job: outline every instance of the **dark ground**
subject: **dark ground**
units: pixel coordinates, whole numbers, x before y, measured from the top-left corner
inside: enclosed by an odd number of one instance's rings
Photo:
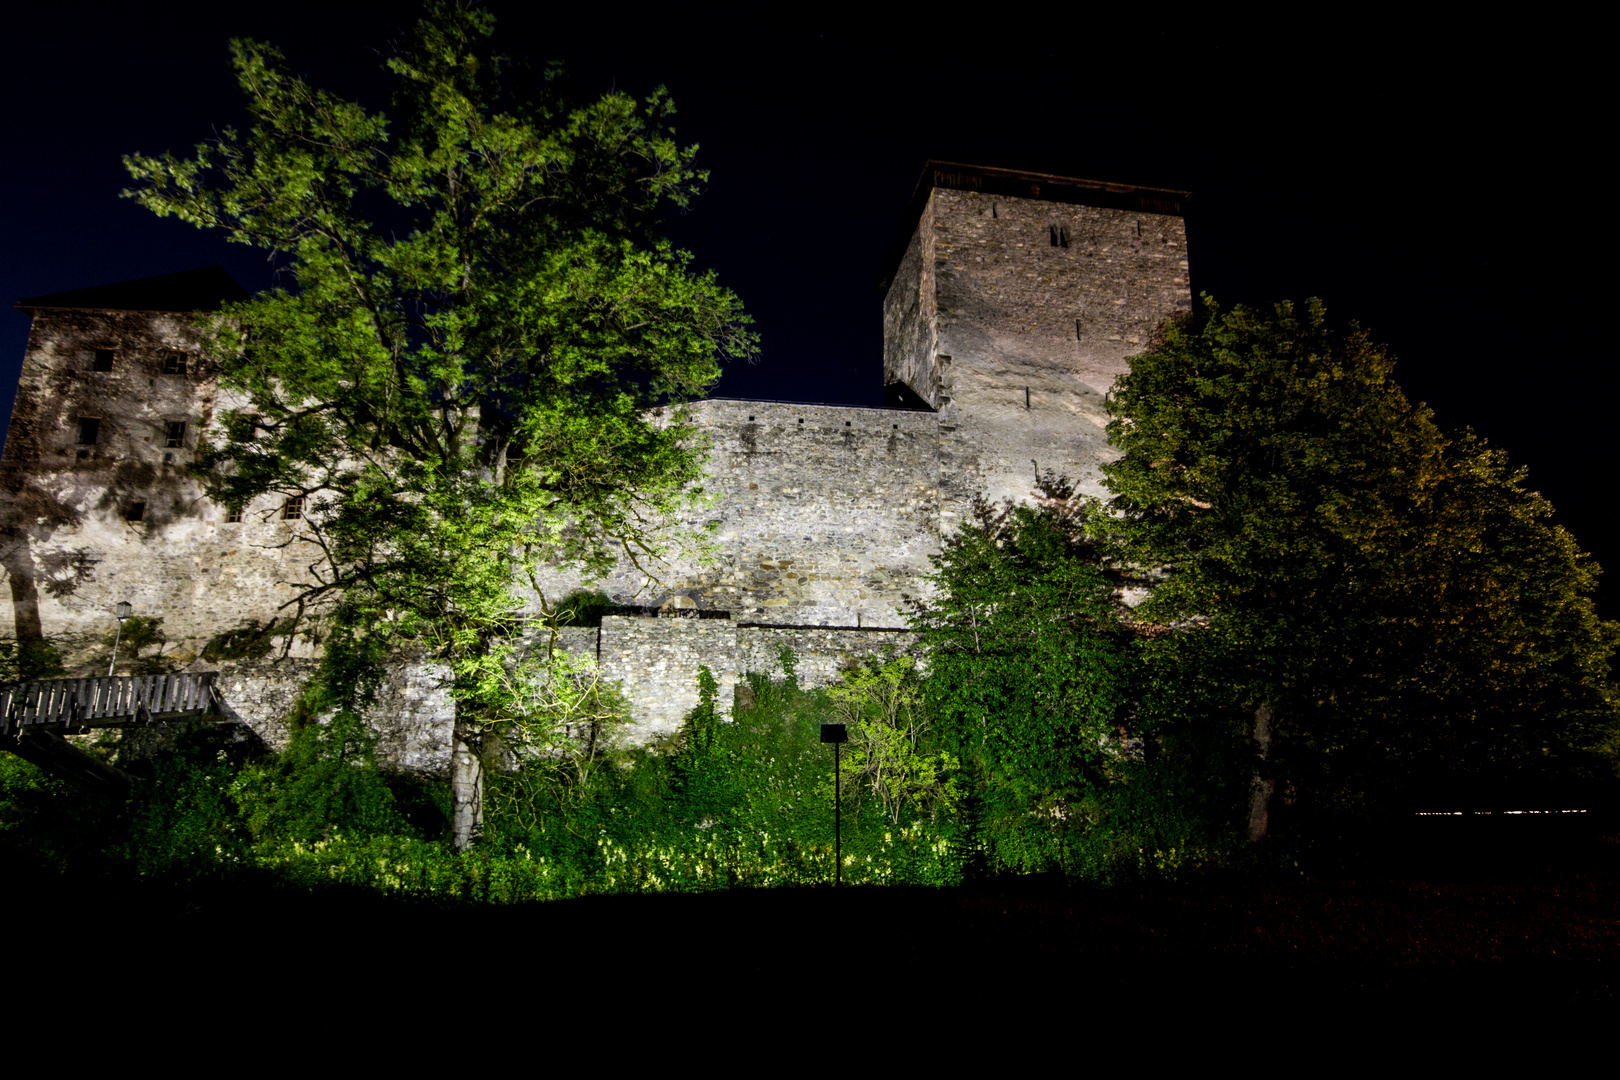
[[[1030,998],[1079,1010],[1180,1006],[1200,1010],[1316,1011],[1331,1005],[1402,1011],[1532,1006],[1555,1009],[1614,1001],[1620,968],[1620,841],[1609,822],[1591,818],[1426,819],[1370,841],[1358,866],[1310,876],[1273,870],[1213,874],[1180,883],[1088,888],[1039,877],[987,881],[950,889],[892,888],[745,890],[697,895],[605,896],[510,907],[391,900],[360,891],[294,892],[266,884],[110,884],[6,874],[7,958],[29,983],[70,986],[116,957],[99,990],[137,1006],[163,987],[181,987],[189,999],[208,986],[230,994],[319,994],[364,986],[397,994],[444,979],[469,978],[500,998],[594,1001],[613,1008],[685,1008],[686,995],[716,995],[743,1009],[765,1008],[776,992],[797,991],[819,1000],[876,999],[898,1009]]]

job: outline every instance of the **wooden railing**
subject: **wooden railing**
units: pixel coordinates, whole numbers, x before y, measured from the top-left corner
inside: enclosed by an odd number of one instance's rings
[[[219,711],[215,671],[164,675],[42,680],[0,687],[0,735],[16,737],[28,729],[78,731],[92,728],[208,716]]]

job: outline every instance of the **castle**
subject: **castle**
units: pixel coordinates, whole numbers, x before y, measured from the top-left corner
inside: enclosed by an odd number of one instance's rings
[[[774,671],[782,645],[796,651],[805,685],[830,681],[844,663],[902,643],[906,597],[923,594],[930,558],[963,519],[974,497],[1027,499],[1037,469],[1064,473],[1094,495],[1109,451],[1104,432],[1106,392],[1159,325],[1191,307],[1183,213],[1187,192],[930,161],[883,268],[884,409],[713,399],[695,404],[696,421],[713,441],[709,472],[720,553],[712,563],[675,562],[651,581],[626,566],[594,584],[557,570],[539,582],[549,597],[589,584],[621,603],[684,618],[607,616],[599,628],[571,628],[566,645],[596,655],[604,677],[622,684],[643,737],[673,730],[696,701],[696,669],[706,665],[720,677],[723,703],[742,671]],[[198,665],[206,643],[247,625],[268,626],[307,575],[316,552],[300,538],[302,508],[294,503],[252,505],[235,515],[208,500],[186,466],[221,405],[189,314],[245,295],[220,268],[210,269],[19,300],[33,323],[0,470],[0,563],[9,581],[17,639],[54,641],[71,672],[101,655],[117,601],[161,619],[170,663]],[[402,668],[378,705],[382,755],[398,767],[436,773],[447,767],[454,708],[430,670]],[[313,664],[313,645],[293,638],[275,663],[228,665],[220,680],[235,711],[274,745],[296,686]]]

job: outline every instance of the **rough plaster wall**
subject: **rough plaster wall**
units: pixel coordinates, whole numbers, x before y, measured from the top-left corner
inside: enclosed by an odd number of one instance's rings
[[[785,674],[780,661],[781,649],[790,647],[796,655],[798,682],[805,688],[824,686],[836,681],[844,670],[869,658],[884,659],[907,652],[912,636],[908,631],[886,630],[873,631],[838,628],[740,626],[737,631],[739,665],[742,673],[758,673],[781,679]]]
[[[249,507],[242,524],[229,524],[185,470],[218,406],[215,380],[201,357],[195,331],[184,315],[134,312],[42,311],[35,316],[10,432],[0,464],[0,541],[21,635],[28,636],[30,611],[37,612],[37,631],[59,643],[70,671],[89,662],[113,627],[110,612],[117,601],[128,600],[138,615],[161,618],[171,658],[182,665],[195,657],[209,638],[253,621],[266,625],[305,575],[312,549],[294,540],[296,523],[280,521],[278,504]],[[102,421],[95,446],[78,446],[79,420],[87,416]],[[186,375],[162,374],[162,358],[173,351],[188,355]],[[183,447],[165,447],[165,422],[187,423]],[[115,349],[113,371],[91,371],[94,348]],[[135,500],[147,504],[143,522],[126,521],[126,511]]]
[[[714,562],[683,559],[660,568],[656,584],[625,566],[598,585],[621,603],[660,606],[673,599],[708,610],[729,612],[739,622],[843,626],[904,626],[905,597],[922,594],[930,556],[938,551],[937,457],[938,425],[933,414],[910,411],[712,400],[694,406],[697,424],[713,442],[708,476],[719,501],[692,526],[713,522]],[[582,584],[577,576],[553,572],[540,579],[552,599]]]
[[[373,705],[364,712],[363,721],[377,737],[375,754],[384,769],[430,777],[448,776],[455,708],[450,692],[450,673],[447,665],[403,661],[389,664]],[[287,720],[319,662],[307,659],[288,658],[277,660],[221,663],[216,684],[224,702],[226,715],[248,726],[270,749],[284,751],[292,736]]]
[[[699,667],[709,667],[719,686],[718,706],[721,714],[729,718],[737,674],[736,625],[728,619],[648,618],[604,616],[600,633],[600,665],[604,680],[618,683],[632,705],[633,741],[642,742],[676,732],[687,713],[698,704],[697,680]]]

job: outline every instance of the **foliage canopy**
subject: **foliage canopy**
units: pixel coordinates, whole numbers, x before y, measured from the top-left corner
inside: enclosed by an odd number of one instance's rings
[[[1552,507],[1524,486],[1525,473],[1472,433],[1445,435],[1425,406],[1411,404],[1393,381],[1393,360],[1359,328],[1336,334],[1318,300],[1299,311],[1284,303],[1269,314],[1241,307],[1224,312],[1208,299],[1202,322],[1178,324],[1114,386],[1109,436],[1125,456],[1104,468],[1130,560],[1164,574],[1139,614],[1167,629],[1146,644],[1153,707],[1160,713],[1254,712],[1261,754],[1273,725],[1276,738],[1261,774],[1300,783],[1325,801],[1399,790],[1406,797],[1488,777],[1522,779],[1542,763],[1567,767],[1613,731],[1616,698],[1606,680],[1616,627],[1597,619],[1590,594],[1598,571],[1564,530],[1547,522]]]
[[[706,178],[669,123],[675,109],[662,88],[640,103],[620,91],[573,101],[552,72],[537,80],[491,49],[492,17],[450,2],[434,2],[387,67],[394,77],[394,105],[387,116],[307,84],[271,45],[236,39],[230,52],[252,123],[197,147],[195,157],[126,157],[139,203],[268,252],[287,284],[225,310],[211,326],[225,400],[223,431],[198,456],[211,498],[231,506],[301,500],[300,534],[319,548],[295,601],[301,614],[319,613],[327,638],[327,678],[346,695],[364,691],[366,673],[387,650],[412,643],[450,661],[465,708],[499,718],[523,697],[511,678],[510,645],[533,568],[543,562],[602,570],[619,556],[643,563],[682,538],[670,528],[697,501],[704,450],[680,405],[713,384],[723,356],[750,358],[756,345],[737,298],[656,234],[661,213],[689,205]]]
[[[1116,577],[1106,564],[1106,517],[1094,500],[1078,496],[1062,477],[1042,476],[1037,506],[977,502],[969,519],[936,559],[933,597],[916,608],[913,621],[929,667],[925,693],[942,748],[969,772],[964,813],[983,822],[993,862],[1041,870],[1062,858],[1053,846],[1067,830],[1095,823],[1088,817],[1126,763],[1135,675],[1131,632],[1120,622]]]

